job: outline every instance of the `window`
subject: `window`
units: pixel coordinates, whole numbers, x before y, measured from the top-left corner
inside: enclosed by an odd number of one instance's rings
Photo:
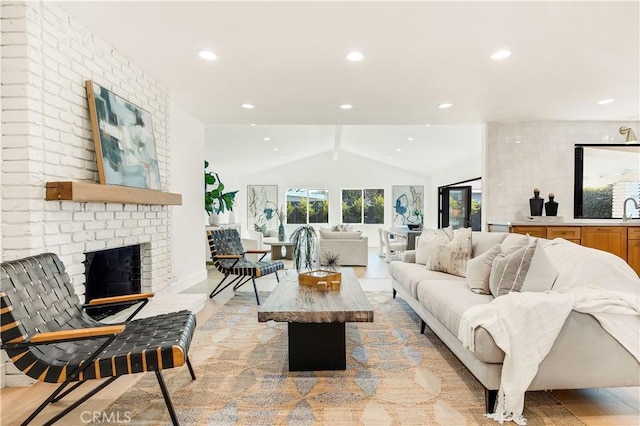
[[[346,189],[342,191],[342,223],[384,224],[384,189]]]
[[[294,224],[323,223],[328,223],[329,201],[329,191],[325,189],[288,189],[286,194],[287,210],[287,224]]]

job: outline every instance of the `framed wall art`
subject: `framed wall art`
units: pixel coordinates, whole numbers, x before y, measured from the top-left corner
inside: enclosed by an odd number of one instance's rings
[[[154,136],[151,113],[133,104],[94,82],[87,81],[86,86],[100,181],[101,184],[117,185],[158,190],[162,190]]]
[[[392,186],[392,226],[396,227],[403,226],[410,224],[421,224],[423,221],[424,197],[424,186]]]
[[[273,230],[278,229],[279,224],[277,212],[278,210],[278,185],[247,185],[247,206],[248,210],[247,217],[248,230],[257,230],[264,233],[268,230]]]

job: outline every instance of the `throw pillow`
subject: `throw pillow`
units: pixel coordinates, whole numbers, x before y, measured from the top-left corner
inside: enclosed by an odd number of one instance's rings
[[[331,229],[332,231],[345,232],[351,232],[353,231],[353,227],[351,225],[345,224],[337,224],[339,225],[334,225]]]
[[[261,233],[265,237],[269,237],[269,232],[267,228],[267,224],[265,223],[264,225],[260,226],[256,224],[254,224],[254,230]]]
[[[547,255],[544,246],[547,242],[542,240],[537,240],[536,247],[531,262],[530,266],[520,291],[523,292],[527,291],[534,292],[543,292],[552,289],[558,275],[558,271]]]
[[[471,290],[476,293],[490,295],[490,277],[492,268],[492,264],[495,257],[502,252],[500,244],[495,244],[493,247],[474,258],[468,259],[466,274],[467,282]]]
[[[425,229],[421,234],[417,240],[417,243],[415,257],[415,263],[425,265],[427,264],[432,252],[436,245],[439,237],[447,237],[447,241],[450,241],[453,237],[453,231],[451,227],[441,229]]]
[[[492,296],[497,297],[513,291],[520,291],[530,266],[531,262],[536,246],[535,244],[529,244],[522,247],[513,247],[508,251],[497,255],[493,260],[490,278],[490,289]]]
[[[435,271],[439,271],[463,277],[466,277],[466,272],[467,262],[470,258],[472,249],[471,234],[471,228],[463,228],[457,230],[453,238],[448,242],[442,237],[437,240],[436,245],[429,259],[428,265],[428,269]]]

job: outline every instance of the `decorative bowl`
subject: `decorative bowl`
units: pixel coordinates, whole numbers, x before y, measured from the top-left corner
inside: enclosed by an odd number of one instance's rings
[[[408,228],[411,230],[416,230],[420,228],[421,228],[421,224],[407,224]]]

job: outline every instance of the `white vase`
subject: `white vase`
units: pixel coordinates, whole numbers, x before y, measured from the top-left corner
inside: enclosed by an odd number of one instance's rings
[[[208,222],[209,221],[210,226],[218,226],[220,222],[219,219],[219,215],[214,212],[209,216]]]

